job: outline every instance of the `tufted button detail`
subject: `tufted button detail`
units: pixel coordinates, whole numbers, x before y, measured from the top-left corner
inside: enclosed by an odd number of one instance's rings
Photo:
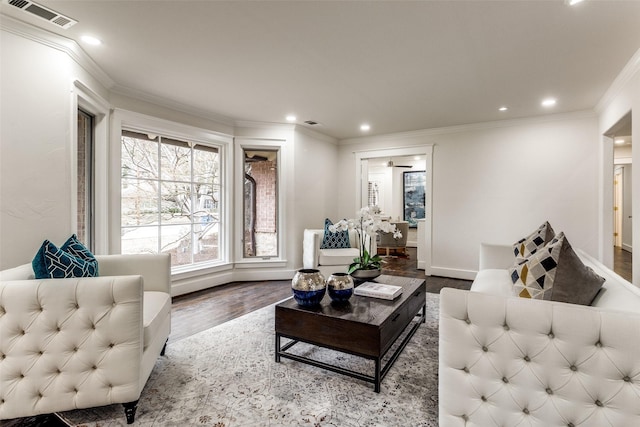
[[[525,355],[524,358],[523,358],[525,362],[530,362],[531,360],[529,356],[527,355]]]
[[[596,400],[595,403],[597,406],[602,407],[605,405],[599,400]]]
[[[61,370],[58,368],[57,367],[56,372],[57,374],[61,374]]]
[[[114,343],[110,343],[109,346],[109,348],[112,348],[116,345]]]
[[[571,365],[570,367],[571,371],[575,371],[573,372],[577,371],[577,367],[575,365]]]
[[[78,303],[74,303],[76,304],[74,305],[76,309],[79,309],[79,307]]]
[[[553,333],[554,332],[549,332],[548,335],[549,338],[552,339],[555,337]]]
[[[488,348],[485,346],[482,347],[483,352],[488,352]]]
[[[465,366],[463,369],[463,370],[465,373],[469,373],[469,368]]]
[[[78,393],[78,389],[75,387],[74,386],[73,391],[76,393]]]
[[[523,413],[528,415],[529,413],[529,412],[528,408],[524,408],[522,412],[523,412]]]
[[[93,370],[96,370],[97,368],[94,364],[92,367]]]
[[[471,324],[471,322],[469,318],[466,318],[465,321],[467,324]]]
[[[57,326],[56,329],[57,332],[60,332],[61,330],[60,326]]]
[[[547,386],[546,390],[545,390],[547,394],[552,395],[553,393],[552,389],[548,387]]]
[[[20,334],[23,335],[27,334],[26,333],[25,330],[21,330]]]
[[[468,416],[466,414],[462,414],[464,415],[461,415],[461,417],[464,421],[468,421]]]
[[[567,425],[567,427],[575,427],[575,425],[571,422],[570,421]]]
[[[38,394],[39,399],[40,398],[44,397],[43,396],[43,395],[40,391]]]
[[[625,376],[624,378],[623,376],[623,381],[627,382],[631,382],[631,378],[629,376]]]
[[[505,377],[503,377],[502,380],[504,383],[508,383],[510,381]]]
[[[602,343],[599,341],[598,340],[595,344],[596,347],[600,348],[602,347]]]
[[[75,352],[79,351],[78,350],[78,347],[74,347],[73,350]]]
[[[488,401],[487,400],[487,398],[483,395],[482,397],[481,395],[481,400],[484,402]]]
[[[96,329],[96,325],[94,324],[92,324],[92,329],[95,330]]]
[[[504,323],[503,328],[505,331],[509,331],[510,329],[510,328],[506,323],[505,325]]]

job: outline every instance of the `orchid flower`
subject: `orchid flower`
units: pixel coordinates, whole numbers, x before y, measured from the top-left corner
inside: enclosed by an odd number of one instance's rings
[[[348,272],[350,273],[358,269],[376,269],[380,268],[382,261],[381,257],[376,254],[372,256],[371,251],[372,241],[378,231],[386,233],[393,233],[393,238],[402,238],[402,233],[395,228],[397,227],[388,221],[383,221],[377,216],[381,212],[380,208],[376,206],[364,207],[357,212],[355,219],[343,219],[330,226],[329,229],[332,233],[339,231],[348,231],[352,230],[356,231],[359,241],[359,256],[353,259],[353,263],[350,264]]]

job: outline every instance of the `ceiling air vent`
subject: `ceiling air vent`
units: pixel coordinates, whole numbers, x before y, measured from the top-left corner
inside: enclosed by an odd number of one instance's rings
[[[306,120],[308,121],[303,122],[308,125],[313,126],[318,124],[317,122],[310,120]]]
[[[77,21],[61,14],[50,9],[27,0],[6,0],[9,5],[13,6],[47,21],[64,29],[67,29],[77,23]]]

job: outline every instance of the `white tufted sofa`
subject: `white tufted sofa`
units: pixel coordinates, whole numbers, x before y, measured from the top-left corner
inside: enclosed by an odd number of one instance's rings
[[[550,426],[629,427],[640,426],[640,291],[582,251],[576,251],[583,262],[605,278],[604,288],[591,307],[550,301],[530,300],[511,296],[507,267],[514,261],[510,247],[484,245],[481,249],[481,269],[470,291],[444,288],[441,292],[439,354],[439,427],[463,426],[472,427]]]
[[[30,263],[0,272],[0,420],[119,403],[124,404],[127,423],[133,422],[138,399],[159,354],[163,354],[170,329],[171,300],[170,293],[170,255],[109,255],[97,256],[100,277],[35,280]]]

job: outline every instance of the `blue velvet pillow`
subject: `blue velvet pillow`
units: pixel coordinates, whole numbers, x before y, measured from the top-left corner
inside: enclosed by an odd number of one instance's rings
[[[65,243],[62,248],[57,248],[54,244],[47,240],[45,240],[32,261],[32,265],[36,279],[78,277],[93,277],[98,276],[98,262],[90,251],[78,241],[74,233]]]
[[[348,230],[342,231],[338,231],[333,233],[329,230],[329,226],[333,225],[332,221],[326,217],[325,222],[323,240],[320,246],[320,249],[328,249],[347,248],[351,247],[349,238],[349,234]]]

